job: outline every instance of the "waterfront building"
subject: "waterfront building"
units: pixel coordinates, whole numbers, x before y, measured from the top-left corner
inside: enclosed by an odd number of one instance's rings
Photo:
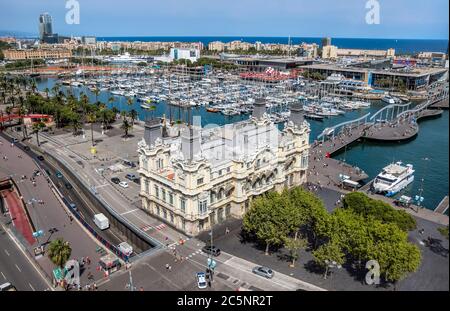
[[[5,59],[10,60],[15,60],[38,59],[56,59],[69,58],[73,56],[71,50],[65,49],[24,49],[22,50],[10,49],[3,51]]]
[[[138,145],[139,163],[139,170],[141,185],[142,208],[150,214],[162,219],[166,223],[191,236],[210,229],[212,225],[222,222],[230,217],[240,218],[248,211],[252,199],[269,191],[281,191],[282,189],[300,185],[306,181],[307,172],[310,126],[304,119],[301,103],[297,103],[292,107],[290,118],[283,131],[279,131],[277,126],[271,122],[266,113],[266,103],[259,99],[255,104],[251,119],[220,127],[202,128],[197,125],[183,126],[168,126],[156,119],[146,122],[144,138]]]
[[[333,74],[338,74],[343,76],[348,79],[363,81],[368,85],[375,88],[384,89],[390,89],[395,85],[399,85],[400,81],[402,81],[407,90],[415,91],[423,89],[430,84],[438,80],[448,73],[445,68],[433,68],[429,67],[417,68],[403,67],[397,68],[393,67],[384,69],[368,67],[359,67],[350,65],[346,66],[332,63],[328,64],[315,64],[303,66],[301,68],[310,73],[320,73],[326,78]]]
[[[223,52],[225,49],[225,44],[223,42],[219,41],[213,41],[208,43],[208,50],[211,51]]]
[[[337,47],[332,45],[327,45],[322,48],[322,59],[336,59],[337,57]]]
[[[322,48],[322,59],[335,59],[339,57],[365,58],[395,58],[395,49],[379,50],[355,49],[344,49],[331,45],[327,45]]]
[[[83,36],[82,39],[82,43],[86,45],[95,45],[96,43],[96,37],[94,36]]]
[[[196,62],[199,57],[200,59],[200,50],[196,49],[188,48],[171,48],[170,51],[170,58],[173,62],[173,60],[177,60],[184,59],[189,60],[192,62]]]

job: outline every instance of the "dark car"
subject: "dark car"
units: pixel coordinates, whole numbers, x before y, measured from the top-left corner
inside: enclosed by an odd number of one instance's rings
[[[25,146],[22,148],[26,151],[29,151],[30,149],[30,147],[29,146]]]
[[[56,177],[60,179],[64,177],[63,176],[61,172],[60,171],[56,171],[55,176],[56,174]]]
[[[216,257],[220,255],[221,252],[220,249],[214,246],[204,246],[202,249],[203,252],[209,254],[210,254]]]
[[[116,177],[112,177],[114,178],[111,178],[111,181],[115,184],[119,184],[120,183],[120,179]]]
[[[71,190],[73,187],[70,183],[66,182],[65,185],[66,189]]]
[[[42,155],[38,155],[40,156],[37,156],[37,159],[41,161],[44,161],[44,157]]]
[[[136,164],[133,162],[129,160],[125,160],[124,159],[123,164],[128,166],[132,168],[136,167]]]

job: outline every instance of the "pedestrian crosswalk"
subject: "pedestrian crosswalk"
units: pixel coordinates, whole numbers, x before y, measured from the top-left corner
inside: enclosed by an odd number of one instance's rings
[[[141,227],[141,231],[142,230],[146,232],[152,229],[161,230],[167,227],[167,225],[162,223],[161,224],[156,226],[150,225],[146,225]]]

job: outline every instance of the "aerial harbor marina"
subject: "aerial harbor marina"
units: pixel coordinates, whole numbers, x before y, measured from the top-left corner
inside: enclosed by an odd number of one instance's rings
[[[168,4],[153,3],[151,16],[167,18],[164,27],[136,12],[143,24],[128,23],[121,29],[103,13],[97,22],[98,5],[72,0],[66,6],[47,1],[28,7],[24,1],[0,5],[0,227],[0,291],[106,291],[187,292],[177,305],[211,305],[211,300],[195,300],[190,291],[200,291],[205,298],[217,291],[232,293],[238,291],[275,292],[322,291],[449,291],[448,232],[449,114],[448,1],[434,0],[419,13],[414,5],[400,12],[406,16],[422,15],[437,22],[417,25],[410,19],[407,32],[377,0],[351,10],[361,20],[354,22],[332,15],[328,24],[305,15],[296,1],[288,1],[293,13],[280,14],[261,7],[264,16],[280,20],[275,29],[268,28],[260,17],[249,17],[266,36],[255,37],[255,29],[241,21],[243,7],[227,8],[208,31],[190,7],[186,20],[192,25],[184,30],[176,18],[187,4],[179,0],[176,15],[167,14]],[[130,21],[124,2],[101,9]],[[318,15],[331,14],[320,5],[300,1]],[[234,20],[231,33],[224,33],[220,25]],[[176,296],[169,296],[163,305],[176,305]],[[316,29],[301,27],[294,31],[293,24],[316,25]],[[270,0],[272,6],[285,11],[285,4]],[[403,8],[407,1],[398,0],[391,6]],[[211,3],[205,10],[217,11],[219,4]],[[22,24],[17,21],[31,15],[34,19]],[[252,306],[259,299],[240,302]],[[273,304],[284,304],[275,294]],[[380,11],[387,19],[379,20]]]

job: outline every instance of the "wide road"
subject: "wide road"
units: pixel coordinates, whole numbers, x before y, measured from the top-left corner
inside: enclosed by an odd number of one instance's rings
[[[8,282],[15,286],[18,291],[42,291],[50,289],[51,287],[32,264],[23,252],[11,238],[7,232],[0,226],[0,284]]]

